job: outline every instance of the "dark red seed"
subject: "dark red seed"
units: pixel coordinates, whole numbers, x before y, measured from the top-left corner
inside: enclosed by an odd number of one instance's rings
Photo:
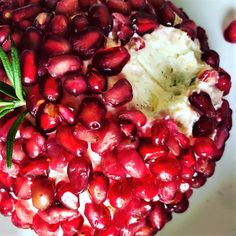
[[[208,136],[212,134],[214,130],[215,126],[215,122],[213,118],[209,118],[205,116],[201,116],[198,121],[194,123],[193,130],[193,136],[197,137],[204,136]]]
[[[196,174],[195,174],[191,180],[191,181],[190,183],[192,188],[199,188],[203,186],[206,182],[207,181],[206,176],[205,178],[202,174],[198,173]]]
[[[34,25],[37,26],[35,27],[41,30],[44,30],[48,25],[51,19],[52,15],[51,13],[47,12],[43,12],[39,13],[36,17],[34,21]]]
[[[224,147],[224,145],[226,141],[229,137],[229,130],[227,128],[223,127],[219,129],[216,132],[214,139],[216,145],[218,150],[219,150]]]
[[[146,116],[140,111],[138,110],[129,110],[121,112],[118,116],[118,118],[122,120],[126,120],[131,122],[137,126],[140,127],[144,126],[146,124],[147,120]]]
[[[150,33],[155,30],[158,26],[157,20],[155,16],[145,13],[136,13],[136,14],[132,16],[132,25],[134,30],[141,36],[147,33]]]
[[[193,40],[196,38],[197,32],[197,27],[194,21],[190,20],[186,20],[181,23],[182,24],[176,25],[176,28],[180,29],[185,32],[186,32],[189,37]]]
[[[106,112],[106,108],[102,102],[98,99],[94,97],[86,97],[88,98],[84,98],[79,107],[78,116],[79,121],[86,127],[90,129],[96,130],[101,128],[103,125],[105,120]]]
[[[55,15],[51,21],[49,27],[48,26],[49,34],[54,35],[64,36],[66,35],[68,31],[68,27],[69,21],[67,17],[63,15]]]
[[[189,97],[189,101],[193,108],[202,115],[206,115],[208,117],[214,117],[215,113],[215,109],[213,105],[210,97],[208,93],[201,91],[203,92],[197,93],[198,92],[193,92],[191,96]]]
[[[65,15],[70,16],[74,15],[78,10],[79,6],[79,1],[77,0],[59,0],[56,5],[56,6],[55,10],[56,14],[61,14]]]
[[[158,187],[158,196],[160,197],[160,201],[164,203],[165,204],[167,204],[173,201],[176,195],[177,189],[177,183],[175,181],[171,181],[169,182],[160,182],[160,183]]]
[[[23,39],[23,43],[25,48],[28,49],[36,50],[40,47],[42,36],[41,32],[39,30],[34,27],[30,27],[28,28],[27,28],[24,34]]]
[[[63,125],[58,128],[56,134],[56,142],[63,147],[70,153],[76,156],[82,156],[87,150],[88,146],[87,142],[77,139],[74,137],[72,128],[68,126]]]
[[[116,227],[112,225],[107,228],[103,230],[96,230],[94,234],[94,236],[120,236],[119,232],[116,228]]]
[[[133,10],[135,11],[139,11],[144,10],[147,4],[146,0],[129,0],[126,2],[128,2],[132,9]]]
[[[220,60],[219,56],[217,52],[213,50],[207,50],[209,51],[205,51],[202,55],[202,58],[201,59],[206,62],[206,63],[214,68],[218,68],[219,66]]]
[[[72,46],[74,51],[78,53],[78,55],[85,59],[87,59],[93,56],[100,47],[101,49],[104,45],[104,36],[102,32],[97,28],[93,27],[90,27],[81,32],[72,39]]]
[[[54,77],[60,77],[70,72],[77,72],[81,70],[82,68],[82,62],[79,57],[72,55],[61,55],[49,59],[47,67],[49,74]]]
[[[17,47],[21,46],[23,34],[20,30],[14,30],[16,31],[11,34],[12,38],[12,39]],[[2,48],[3,50],[8,52],[9,50],[10,52],[11,46],[11,41],[10,39],[6,39],[2,45]]]
[[[85,210],[84,213],[92,227],[95,229],[104,229],[110,226],[111,222],[111,217],[109,209],[105,206],[101,204],[99,205],[91,203],[87,203],[85,206]]]
[[[90,7],[98,2],[97,0],[80,0],[79,3],[80,8],[84,10],[85,11],[87,11]]]
[[[20,8],[18,8],[15,10],[14,10],[12,14],[13,14],[13,21],[15,22],[19,22],[26,19],[29,19],[35,16],[40,12],[41,8],[39,5],[33,4],[29,4],[31,5],[27,5]]]
[[[90,21],[92,25],[99,27],[100,29],[104,31],[105,34],[107,34],[112,30],[113,22],[112,18],[110,14],[106,5],[102,4],[94,4],[89,8],[88,15],[89,21]]]
[[[107,104],[111,105],[112,106],[120,106],[126,103],[131,101],[133,97],[133,93],[131,84],[125,79],[119,79],[113,86],[113,87],[104,93],[104,98]]]
[[[153,143],[156,145],[161,145],[165,144],[165,143],[167,140],[170,134],[169,130],[164,121],[157,121],[157,123],[156,121],[152,127],[151,132]]]
[[[192,150],[188,149],[187,149],[182,153],[181,157],[183,165],[184,165],[189,168],[193,167],[193,164],[194,166],[196,159],[195,161],[195,157]]]
[[[1,25],[0,28],[0,44],[2,44],[7,38],[10,33],[10,29],[8,25]]]
[[[51,57],[51,56],[55,56],[69,53],[71,51],[71,47],[69,41],[61,37],[54,36],[46,39],[43,44],[43,49],[46,54]]]
[[[51,103],[43,103],[39,108],[38,112],[36,116],[36,123],[40,130],[46,133],[49,133],[56,130],[56,129],[59,125],[61,122],[61,120],[59,114],[58,108],[55,104]]]
[[[157,8],[156,7],[156,12],[158,19],[158,21],[162,24],[166,26],[173,26],[175,19],[175,14],[173,10],[169,4],[167,3],[169,2],[165,2],[162,4]]]
[[[123,0],[109,0],[106,2],[107,6],[111,12],[116,12],[121,13],[125,15],[130,15],[131,12],[130,5],[129,3]]]
[[[202,51],[206,51],[209,50],[208,39],[208,37],[206,31],[202,28],[198,26],[197,29],[197,39],[199,40],[201,48]]]
[[[219,70],[219,75],[218,80],[216,84],[216,86],[219,90],[223,91],[223,95],[225,96],[225,95],[229,94],[229,93],[231,86],[231,78],[229,74],[222,69]]]
[[[24,50],[21,54],[21,59],[22,77],[22,81],[25,86],[29,86],[34,85],[37,81],[37,74],[38,68],[37,64],[35,51],[31,50]]]
[[[98,72],[94,70],[90,70],[86,75],[86,79],[88,86],[89,90],[93,92],[94,93],[100,93],[104,92],[107,88],[107,79],[106,77],[102,75]]]
[[[236,20],[233,20],[226,28],[224,31],[224,36],[225,40],[231,43],[236,43]]]
[[[88,29],[89,23],[88,19],[86,15],[82,15],[82,14],[80,15],[76,15],[76,16],[72,18],[72,30],[76,33],[84,31],[87,27]]]
[[[0,213],[4,216],[8,216],[12,215],[13,211],[14,211],[14,200],[12,196],[6,191],[3,189],[1,189],[0,194]]]
[[[64,232],[64,234],[68,236],[72,236],[78,233],[82,226],[84,221],[83,216],[80,215],[71,219],[69,219],[65,221],[63,221],[62,225],[61,223],[61,227]]]
[[[68,93],[74,96],[77,96],[81,94],[86,92],[87,90],[87,84],[84,75],[80,74],[69,74],[65,76],[64,77],[64,81],[63,86]]]
[[[76,116],[75,112],[73,108],[69,107],[59,104],[58,107],[59,113],[62,119],[66,122],[71,125],[75,125],[76,121]]]
[[[15,181],[13,190],[15,195],[19,198],[25,200],[27,200],[31,198],[31,190],[32,182],[32,178],[28,177],[20,176],[19,175]]]
[[[70,182],[73,188],[76,193],[80,193],[87,189],[91,172],[91,165],[88,160],[83,157],[79,158],[75,157],[76,158],[71,159],[68,165],[67,172]]]
[[[132,29],[130,25],[123,25],[119,28],[121,29],[117,32],[117,36],[121,42],[122,45],[124,45],[129,42],[129,41],[134,34],[134,30]]]
[[[48,76],[44,78],[42,78],[40,79],[39,86],[39,90],[41,94],[47,101],[52,102],[58,102],[62,98],[63,92],[63,88],[61,82],[61,80],[56,78],[50,77],[52,76]]]

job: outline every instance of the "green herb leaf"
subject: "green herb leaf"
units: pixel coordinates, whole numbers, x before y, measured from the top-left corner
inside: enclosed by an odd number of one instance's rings
[[[14,105],[14,101],[5,100],[1,100],[0,98],[0,107],[9,106],[10,105]]]
[[[16,96],[14,88],[6,83],[5,83],[1,81],[0,82],[0,92],[12,98],[17,99],[17,96]]]
[[[3,66],[9,79],[13,86],[14,88],[14,78],[11,64],[6,53],[5,53],[1,47],[0,48],[0,58],[2,61]]]
[[[14,106],[12,105],[8,105],[10,106],[1,107],[0,110],[0,119],[10,112],[14,110]]]
[[[13,40],[11,38],[12,49],[11,47],[12,64],[12,69],[14,81],[14,84],[15,92],[17,96],[20,100],[24,100],[23,95],[23,91],[21,77],[21,73],[19,57],[17,49],[15,48]]]
[[[23,120],[25,116],[28,112],[26,111],[22,113],[21,113],[15,121],[9,131],[6,140],[6,148],[7,164],[8,168],[10,168],[12,163],[12,159],[13,147],[15,139],[16,134],[19,126],[20,124]]]

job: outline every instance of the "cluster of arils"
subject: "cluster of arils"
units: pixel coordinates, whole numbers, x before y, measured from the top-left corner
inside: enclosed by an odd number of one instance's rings
[[[147,1],[143,0],[110,0],[97,2],[97,0],[10,0],[0,2],[0,45],[7,53],[10,49],[10,33],[20,52],[22,75],[22,82],[27,93],[27,109],[30,114],[20,127],[14,144],[12,168],[6,168],[5,140],[9,129],[15,119],[16,111],[0,121],[0,188],[0,212],[6,216],[10,216],[14,225],[23,228],[32,228],[39,235],[58,235],[61,231],[65,236],[82,235],[123,235],[151,236],[161,229],[171,218],[172,212],[182,213],[188,206],[188,199],[192,193],[192,188],[200,188],[214,172],[216,162],[222,155],[231,125],[231,110],[227,101],[223,100],[221,107],[217,109],[213,106],[210,96],[205,92],[193,92],[189,98],[189,103],[201,118],[192,126],[193,134],[190,138],[180,132],[174,119],[157,116],[156,120],[148,121],[145,115],[135,108],[127,109],[127,104],[132,100],[133,94],[132,87],[127,78],[120,78],[109,88],[109,77],[119,74],[130,58],[127,47],[137,44],[137,50],[145,47],[142,36],[153,31],[161,24],[168,27],[175,27],[184,31],[193,39],[199,39],[202,51],[202,59],[213,68],[204,72],[198,79],[205,81],[214,77],[216,82],[215,86],[226,95],[229,91],[231,84],[229,75],[219,67],[219,55],[214,51],[209,49],[205,31],[199,27],[181,10],[168,1],[160,0]],[[1,68],[1,80],[8,81]]]

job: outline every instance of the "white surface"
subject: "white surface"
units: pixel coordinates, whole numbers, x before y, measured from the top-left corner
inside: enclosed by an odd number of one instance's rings
[[[236,126],[233,126],[230,138],[227,143],[226,150],[222,159],[218,164],[214,176],[208,180],[207,184],[202,188],[195,191],[191,199],[190,209],[185,213],[178,215],[174,214],[174,219],[166,225],[165,229],[158,234],[158,236],[236,236]],[[231,102],[231,106],[236,114],[236,46],[225,42],[222,35],[222,30],[225,23],[228,19],[229,14],[232,20],[232,12],[236,20],[236,0],[174,0],[180,6],[184,6],[185,10],[192,19],[196,20],[198,24],[206,29],[209,35],[210,46],[221,54],[221,66],[229,72],[232,76],[233,85],[229,99]],[[23,230],[19,230],[12,226],[6,218],[0,217],[1,225],[0,236],[31,236],[36,235],[31,231]],[[233,120],[236,119],[235,113]]]

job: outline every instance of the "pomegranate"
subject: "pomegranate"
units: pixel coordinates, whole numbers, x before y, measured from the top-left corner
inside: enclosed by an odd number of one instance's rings
[[[44,0],[18,0],[16,1],[0,1],[0,194],[0,213],[5,216],[11,216],[12,223],[19,228],[32,229],[40,236],[72,236],[77,235],[96,236],[153,236],[171,220],[173,214],[186,211],[194,188],[201,188],[214,173],[217,162],[221,157],[232,126],[232,110],[224,96],[229,94],[231,86],[231,76],[220,67],[220,57],[216,51],[210,49],[206,32],[170,1],[160,0]],[[235,42],[235,20],[224,31],[225,40]]]

